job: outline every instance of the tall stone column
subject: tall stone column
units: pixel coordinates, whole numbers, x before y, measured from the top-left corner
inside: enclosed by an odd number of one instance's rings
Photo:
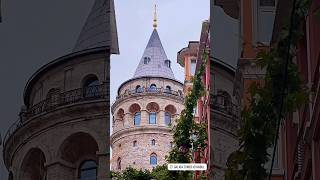
[[[131,121],[131,114],[130,113],[126,113],[124,116],[123,120],[124,122],[124,128],[127,128],[131,126],[130,119]]]
[[[149,119],[148,112],[145,110],[141,110],[141,125],[148,125],[149,123]]]
[[[160,110],[159,113],[159,117],[158,115],[159,118],[157,124],[160,126],[164,126],[165,124],[165,120],[164,119],[165,115],[165,111]]]
[[[111,176],[109,167],[110,163],[110,155],[109,150],[106,154],[106,152],[97,152],[98,160],[99,161],[98,172],[97,180],[107,180],[112,178],[110,178]]]

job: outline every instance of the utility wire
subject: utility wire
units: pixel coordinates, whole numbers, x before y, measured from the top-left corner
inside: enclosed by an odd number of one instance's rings
[[[274,143],[274,147],[272,156],[272,160],[270,169],[268,179],[271,180],[272,171],[275,158],[275,155],[277,147],[277,143],[279,135],[280,124],[283,114],[283,109],[284,99],[287,87],[288,75],[288,67],[290,56],[291,43],[292,39],[293,28],[292,28],[294,20],[294,16],[296,5],[296,1],[298,0],[293,0],[293,6],[291,12],[289,29],[288,40],[288,45],[286,55],[285,67],[283,79],[284,84],[282,87],[282,92],[281,90],[282,97],[280,102],[279,113],[279,117],[277,123],[277,130],[275,136]]]

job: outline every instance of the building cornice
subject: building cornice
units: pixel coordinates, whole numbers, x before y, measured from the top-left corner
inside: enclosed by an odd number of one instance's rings
[[[181,87],[183,87],[183,83],[175,79],[165,78],[166,77],[152,76],[141,76],[143,77],[132,78],[122,83],[119,87],[117,92],[118,94],[120,93],[120,89],[126,84],[133,81],[137,80],[146,79],[163,79],[175,82],[181,85]]]
[[[94,48],[76,52],[74,52],[58,58],[44,65],[40,68],[30,77],[25,86],[23,95],[24,99],[24,103],[27,107],[29,104],[29,99],[30,93],[34,84],[41,78],[41,76],[50,70],[60,65],[75,59],[76,58],[94,54],[99,54],[107,57],[108,52],[109,54],[110,48],[111,47],[103,46],[105,47]]]
[[[171,130],[171,128],[167,126],[151,125],[144,125],[146,126],[136,127],[132,127],[123,129],[116,132],[112,134],[111,139],[111,146],[116,141],[119,139],[136,134],[157,134],[162,133],[170,135],[172,135]]]

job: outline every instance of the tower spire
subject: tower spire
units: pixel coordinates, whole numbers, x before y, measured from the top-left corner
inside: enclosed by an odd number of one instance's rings
[[[157,27],[157,6],[155,2],[154,9],[154,13],[153,26],[155,30]]]

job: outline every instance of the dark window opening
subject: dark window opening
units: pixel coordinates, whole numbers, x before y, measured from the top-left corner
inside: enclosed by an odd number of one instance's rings
[[[270,6],[271,7],[275,6],[275,0],[260,0],[260,6]]]
[[[141,86],[139,85],[137,85],[135,91],[136,93],[140,93],[144,91],[143,90]]]
[[[117,161],[117,169],[120,170],[121,170],[121,158],[119,157]]]
[[[195,75],[196,67],[196,61],[197,63],[196,59],[191,59],[190,64],[190,75],[193,76]]]
[[[150,57],[144,57],[144,64],[146,64],[150,63],[151,59]]]
[[[99,95],[98,90],[99,81],[97,77],[95,76],[91,76],[93,77],[88,78],[83,85],[84,93],[84,97],[90,98],[91,97],[95,97]]]
[[[149,90],[151,92],[156,92],[157,88],[158,87],[154,84],[151,84]]]
[[[150,159],[150,164],[153,165],[157,165],[157,155],[155,154],[151,154]]]
[[[171,87],[170,86],[166,86],[165,91],[167,93],[171,93]]]
[[[97,165],[95,161],[89,160],[84,162],[83,162],[80,168],[80,180],[96,180],[97,178]]]
[[[169,60],[165,60],[165,65],[170,68],[171,68],[171,61]]]

